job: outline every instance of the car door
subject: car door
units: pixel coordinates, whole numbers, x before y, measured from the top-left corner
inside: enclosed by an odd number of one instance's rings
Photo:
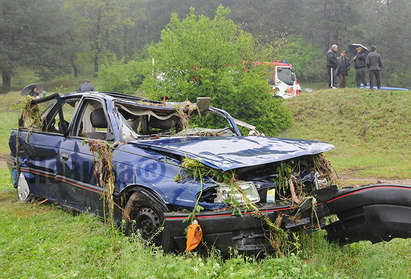
[[[66,194],[76,203],[75,207],[81,210],[93,213],[97,215],[103,216],[105,208],[103,201],[103,193],[104,189],[98,185],[94,173],[94,163],[93,156],[86,141],[88,139],[103,141],[107,140],[112,141],[113,135],[104,100],[97,98],[86,97],[82,100],[72,125],[70,135],[61,142],[60,149],[60,158],[59,175],[64,178],[70,192]]]
[[[46,105],[47,107],[42,114],[41,119],[41,127],[32,126],[27,129],[20,129],[18,133],[19,137],[20,160],[21,160],[19,171],[23,173],[29,186],[31,191],[35,196],[42,197],[55,201],[59,201],[60,186],[60,182],[56,177],[60,144],[64,140],[70,121],[70,116],[68,113],[66,120],[63,113],[58,112],[64,108],[72,105],[61,101],[56,102],[59,97],[53,100],[52,104],[38,104],[36,109],[40,109],[41,107]]]

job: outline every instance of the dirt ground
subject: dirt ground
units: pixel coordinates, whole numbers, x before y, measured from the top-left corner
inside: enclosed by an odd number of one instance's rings
[[[353,186],[358,187],[358,186],[374,184],[388,184],[411,185],[411,179],[393,179],[373,178],[365,178],[363,177],[359,178],[347,176],[343,176],[341,177],[340,178],[340,184],[342,187]]]

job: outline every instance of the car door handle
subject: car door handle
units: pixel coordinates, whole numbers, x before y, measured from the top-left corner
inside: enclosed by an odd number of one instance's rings
[[[67,161],[69,158],[69,154],[67,153],[60,153],[60,157],[62,160]]]

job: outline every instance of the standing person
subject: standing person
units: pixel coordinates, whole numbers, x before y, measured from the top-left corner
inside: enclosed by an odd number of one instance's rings
[[[356,87],[359,88],[362,83],[365,87],[366,86],[366,82],[365,78],[366,74],[366,59],[367,57],[362,47],[358,47],[357,50],[357,54],[354,58],[354,66],[356,73]]]
[[[39,97],[40,93],[38,87],[36,86],[35,85],[29,93],[30,96],[38,98],[36,97]]]
[[[327,55],[327,68],[328,84],[329,88],[335,88],[336,68],[337,70],[338,62],[337,55],[338,49],[338,45],[334,44],[333,43],[330,50],[328,50]]]
[[[87,80],[79,87],[81,88],[77,91],[82,92],[94,91],[94,87],[92,85],[89,80]]]
[[[348,74],[349,69],[350,67],[350,63],[346,56],[346,52],[344,49],[341,53],[339,58],[338,59],[338,63],[337,74],[339,86],[341,88],[345,88],[346,86],[346,77]]]
[[[368,68],[369,71],[370,87],[371,90],[374,90],[374,76],[375,78],[378,90],[380,89],[381,85],[380,76],[380,72],[383,66],[382,63],[380,54],[376,52],[376,46],[371,46],[371,51],[368,55],[366,59],[366,64]]]

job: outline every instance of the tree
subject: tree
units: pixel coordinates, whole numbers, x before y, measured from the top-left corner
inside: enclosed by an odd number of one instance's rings
[[[352,43],[352,39],[362,36],[361,21],[361,1],[349,0],[339,1],[341,0],[305,0],[301,8],[303,11],[303,15],[299,21],[301,25],[298,31],[307,41],[311,42],[313,46],[319,47],[325,51],[333,44],[348,45],[346,44]]]
[[[94,67],[94,73],[97,74],[102,59],[110,55],[115,54],[121,56],[123,52],[122,33],[126,24],[132,24],[127,17],[123,17],[122,14],[125,13],[126,4],[128,4],[128,0],[72,0],[73,10],[78,16],[74,17],[77,23],[76,27],[80,33],[79,38],[85,42],[85,52],[83,56],[89,57]]]
[[[0,70],[2,73],[2,92],[6,92],[10,91],[12,77],[15,72],[17,66],[26,66],[34,68],[38,70],[42,67],[53,68],[61,66],[59,58],[53,54],[62,44],[59,17],[61,10],[61,2],[58,0],[43,0],[39,1],[29,0],[0,0]]]
[[[166,96],[172,100],[179,101],[190,100],[195,103],[197,96],[210,96],[213,105],[226,109],[236,117],[246,120],[268,135],[272,135],[287,127],[290,123],[290,112],[277,100],[272,97],[269,90],[268,81],[263,69],[250,66],[255,58],[255,45],[251,34],[244,32],[231,20],[226,18],[231,11],[219,5],[213,20],[203,15],[196,15],[193,8],[185,19],[180,20],[176,14],[172,15],[170,22],[161,33],[161,41],[150,48],[150,54],[154,58],[156,71],[162,75],[161,81],[154,79],[152,75],[147,74],[143,87],[147,94],[155,98]]]
[[[299,80],[304,81],[320,80],[325,74],[325,67],[323,67],[323,63],[324,59],[321,49],[316,48],[311,45],[300,36],[289,36],[281,40],[274,42],[274,46],[272,50],[271,57],[275,59],[281,60],[285,60],[289,63],[293,65],[296,70],[296,74]]]
[[[102,65],[101,69],[99,73],[100,81],[100,85],[104,91],[110,91],[128,93],[134,93],[140,87],[142,82],[144,78],[144,73],[151,71],[146,69],[152,64],[148,61],[140,61],[136,59],[129,61],[125,64],[121,61],[114,61],[109,65]]]
[[[411,21],[408,19],[411,12],[411,2],[407,0],[385,1],[369,0],[364,3],[364,11],[368,20],[364,24],[364,28],[368,31],[365,40],[368,45],[376,45],[383,58],[384,69],[382,73],[386,84],[396,86],[402,86],[407,87],[411,86],[411,66],[409,62],[411,59]]]

